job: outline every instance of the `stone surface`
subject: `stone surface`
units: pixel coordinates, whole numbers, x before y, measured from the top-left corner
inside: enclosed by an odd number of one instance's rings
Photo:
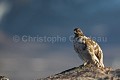
[[[41,78],[37,80],[120,80],[120,69],[113,70],[112,68],[108,67],[103,68],[99,68],[92,66],[91,66],[87,65],[89,66],[84,66],[83,68],[82,66],[71,68],[73,69],[69,69],[60,73],[46,77],[47,78]]]

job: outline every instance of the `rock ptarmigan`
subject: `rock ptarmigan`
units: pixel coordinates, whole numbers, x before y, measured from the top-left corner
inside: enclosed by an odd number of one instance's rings
[[[86,64],[90,64],[95,65],[95,66],[104,68],[103,59],[103,53],[99,45],[94,41],[88,37],[86,37],[83,33],[80,28],[76,28],[75,27],[74,32],[75,35],[73,40],[74,48],[74,49],[78,55],[82,60],[83,62],[83,66],[88,65]]]

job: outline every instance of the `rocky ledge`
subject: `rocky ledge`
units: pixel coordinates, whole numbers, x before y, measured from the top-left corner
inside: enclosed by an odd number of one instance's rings
[[[57,74],[44,78],[37,79],[40,80],[120,80],[120,69],[117,69],[115,70],[109,67],[101,68],[103,69],[92,66],[84,66],[86,67],[78,66],[80,67],[76,67],[69,69]]]

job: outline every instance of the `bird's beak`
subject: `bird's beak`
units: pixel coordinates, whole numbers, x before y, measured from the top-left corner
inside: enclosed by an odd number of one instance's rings
[[[74,31],[75,34],[78,32]]]

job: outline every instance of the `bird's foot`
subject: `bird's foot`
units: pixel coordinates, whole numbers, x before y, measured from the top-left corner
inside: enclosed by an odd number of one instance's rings
[[[83,64],[78,67],[82,69],[85,65]]]
[[[84,63],[78,67],[82,68],[85,67],[90,67],[90,63],[88,62],[86,62]]]

